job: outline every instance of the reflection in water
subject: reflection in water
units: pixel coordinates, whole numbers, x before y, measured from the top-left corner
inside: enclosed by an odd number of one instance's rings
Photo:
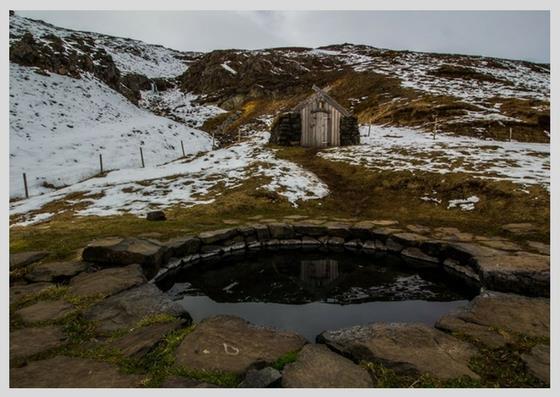
[[[226,259],[212,265],[207,263],[192,267],[173,277],[159,283],[159,287],[185,306],[195,321],[217,314],[228,314],[237,315],[256,324],[265,325],[298,332],[311,340],[319,333],[325,330],[378,321],[422,322],[432,324],[440,317],[454,308],[465,303],[478,292],[455,280],[450,279],[441,272],[422,266],[411,267],[399,257],[391,255],[364,255],[348,253],[285,251],[276,252]]]

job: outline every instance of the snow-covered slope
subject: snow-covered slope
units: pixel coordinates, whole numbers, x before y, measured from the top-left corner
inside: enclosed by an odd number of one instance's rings
[[[53,185],[57,187],[74,183],[99,173],[99,153],[103,155],[104,170],[140,167],[139,147],[143,147],[144,156],[146,164],[158,164],[176,159],[182,155],[180,141],[183,139],[186,153],[210,150],[211,140],[207,134],[166,118],[157,116],[132,104],[125,98],[92,76],[85,76],[79,79],[53,74],[47,76],[40,74],[33,68],[10,64],[10,197],[22,197],[23,191],[22,173],[26,171],[31,196],[46,191]]]

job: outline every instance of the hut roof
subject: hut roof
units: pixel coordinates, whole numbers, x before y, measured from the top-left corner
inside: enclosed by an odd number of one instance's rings
[[[308,104],[312,102],[319,97],[332,106],[345,116],[350,116],[350,113],[330,96],[323,90],[318,87],[314,85],[313,87],[314,93],[294,107],[294,111],[298,111],[305,107]]]

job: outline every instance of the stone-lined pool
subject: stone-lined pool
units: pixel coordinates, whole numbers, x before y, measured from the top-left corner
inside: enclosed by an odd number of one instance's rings
[[[349,252],[282,250],[271,252],[260,252],[224,258],[214,263],[202,262],[185,269],[158,282],[158,286],[187,310],[195,322],[217,314],[229,314],[241,317],[255,324],[297,332],[311,341],[322,331],[375,322],[418,322],[432,325],[443,315],[464,304],[477,295],[479,291],[444,273],[441,269],[418,262],[409,262],[396,255],[379,253],[371,254]]]

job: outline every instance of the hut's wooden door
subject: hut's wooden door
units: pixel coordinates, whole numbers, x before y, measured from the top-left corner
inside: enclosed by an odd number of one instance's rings
[[[312,146],[319,147],[324,147],[329,145],[329,138],[330,134],[329,129],[329,118],[327,112],[320,111],[316,111],[313,118],[314,118],[313,122],[312,133],[313,141]]]

